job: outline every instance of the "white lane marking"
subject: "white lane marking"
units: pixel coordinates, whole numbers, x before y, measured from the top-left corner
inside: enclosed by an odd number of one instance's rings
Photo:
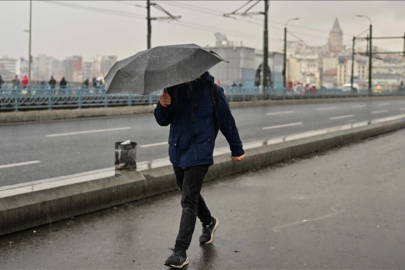
[[[46,137],[53,137],[64,136],[75,135],[86,134],[93,133],[104,132],[115,131],[131,129],[131,127],[123,127],[121,128],[104,129],[100,130],[93,130],[77,132],[65,133],[58,134],[54,134],[46,135]]]
[[[164,145],[168,145],[168,142],[160,142],[162,143],[157,143],[145,145],[142,145],[139,147],[144,148],[157,146]]]
[[[345,115],[343,116],[331,117],[330,120],[340,119],[353,117],[355,115]]]
[[[0,169],[5,168],[20,166],[34,164],[40,163],[40,161],[36,160],[37,161],[33,161],[18,163],[4,165],[0,165]]]
[[[285,111],[283,112],[279,112],[267,113],[264,115],[269,115],[267,116],[272,115],[289,114],[294,113],[296,112],[294,111]]]
[[[378,104],[378,106],[383,106],[390,105],[390,103],[382,103]]]
[[[316,110],[320,111],[323,110],[333,110],[337,108],[335,107],[329,107],[325,108],[317,108]]]
[[[352,108],[359,108],[366,107],[366,105],[353,105]]]
[[[383,110],[381,111],[373,111],[372,114],[374,114],[385,113],[389,111],[387,110]]]
[[[293,126],[300,125],[304,124],[301,122],[297,122],[299,123],[294,123],[282,125],[272,126],[268,127],[264,127],[262,128],[263,130],[274,129],[279,128]]]

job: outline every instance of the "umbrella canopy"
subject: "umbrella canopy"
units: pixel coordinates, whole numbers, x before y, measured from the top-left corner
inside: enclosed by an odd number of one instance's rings
[[[225,60],[214,52],[205,50],[199,46],[194,44],[179,45],[161,46],[140,52],[130,57],[115,63],[105,78],[105,83],[108,94],[118,93],[147,94],[161,89],[197,79],[202,74],[220,62]]]

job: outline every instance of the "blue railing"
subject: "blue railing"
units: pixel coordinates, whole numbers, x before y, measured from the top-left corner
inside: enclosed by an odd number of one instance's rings
[[[147,95],[125,94],[107,94],[104,88],[48,88],[44,89],[31,88],[21,89],[0,89],[0,111],[15,111],[37,109],[73,108],[100,107],[147,105],[157,104],[162,91],[157,91]],[[324,89],[312,91],[296,91],[283,89],[267,88],[263,89],[255,87],[254,88],[238,87],[224,87],[225,94],[230,102],[245,101],[267,100],[308,99],[349,97],[368,96],[370,92],[366,89],[355,92],[348,91],[344,92],[339,89]],[[384,91],[380,92],[372,92],[372,95],[385,96],[405,96],[405,91],[397,91],[393,92]]]

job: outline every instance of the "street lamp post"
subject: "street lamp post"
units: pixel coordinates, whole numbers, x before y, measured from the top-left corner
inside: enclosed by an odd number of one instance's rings
[[[28,78],[28,83],[31,84],[31,45],[32,27],[32,0],[30,0],[30,15],[29,32],[29,56],[28,61],[29,65]]]
[[[299,18],[294,18],[287,20],[287,22],[285,23],[284,34],[284,55],[283,78],[283,85],[285,88],[287,87],[286,82],[286,66],[287,56],[286,58],[287,50],[287,26],[288,22],[295,20],[299,20]]]
[[[268,75],[268,18],[269,2],[270,1],[266,0],[264,2],[265,6],[264,13],[265,18],[264,21],[263,43],[263,55],[262,74],[262,83],[263,91],[268,85],[269,78],[267,77]]]
[[[252,8],[260,2],[260,0],[255,1],[255,2],[243,12],[238,12],[247,5],[253,1],[249,0],[249,1],[233,12],[224,14],[225,17],[233,18],[232,15],[250,16],[251,15],[264,15],[264,21],[263,44],[263,59],[261,64],[262,70],[261,83],[263,90],[265,90],[270,80],[268,76],[269,71],[268,68],[268,16],[269,12],[270,0],[264,0],[265,7],[264,8],[264,12],[249,12]]]
[[[369,81],[368,85],[369,91],[369,95],[373,94],[372,93],[371,89],[372,87],[372,24],[371,20],[368,16],[364,15],[356,15],[356,17],[364,17],[368,19],[370,23],[369,30],[369,68],[368,81]]]
[[[167,11],[162,7],[156,3],[151,3],[150,0],[146,0],[147,18],[147,49],[150,49],[151,47],[151,36],[152,28],[151,21],[154,20],[177,20],[181,18],[181,16],[174,16]],[[151,6],[152,6],[168,15],[167,17],[151,17]],[[142,7],[144,7],[136,4],[135,5],[135,6]]]
[[[352,42],[352,55],[351,72],[351,91],[353,91],[354,75],[354,64],[355,58],[354,60],[355,48],[355,39],[357,38],[353,37]]]
[[[147,49],[150,49],[151,47],[151,26],[150,9],[150,0],[147,0]]]

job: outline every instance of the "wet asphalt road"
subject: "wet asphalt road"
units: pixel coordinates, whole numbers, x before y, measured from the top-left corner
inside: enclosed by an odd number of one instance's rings
[[[364,141],[274,166],[204,183],[202,193],[214,216],[218,217],[220,224],[212,245],[202,247],[198,243],[198,237],[201,231],[198,223],[189,252],[190,265],[186,269],[210,270],[237,269],[403,269],[405,264],[405,215],[403,209],[405,202],[405,129],[393,133],[369,139]],[[174,244],[180,217],[180,196],[177,191],[148,199],[6,236],[0,237],[0,269],[169,269],[162,264],[171,252],[167,248]]]
[[[153,115],[137,115],[121,117],[111,117],[91,119],[11,125],[0,125],[0,186],[8,185],[61,176],[111,167],[114,163],[114,143],[130,139],[145,147],[138,147],[138,162],[154,159],[168,157],[168,151],[167,139],[169,131],[169,127],[161,127],[156,123]],[[405,113],[405,99],[381,100],[376,99],[371,101],[347,102],[337,102],[318,104],[312,104],[269,106],[244,108],[232,109],[243,143],[274,138],[307,131],[320,129],[396,115]],[[229,145],[220,133],[216,142],[216,147],[225,147]],[[32,164],[2,168],[6,164],[26,163],[32,161],[37,162]],[[264,127],[272,127],[265,131]]]

